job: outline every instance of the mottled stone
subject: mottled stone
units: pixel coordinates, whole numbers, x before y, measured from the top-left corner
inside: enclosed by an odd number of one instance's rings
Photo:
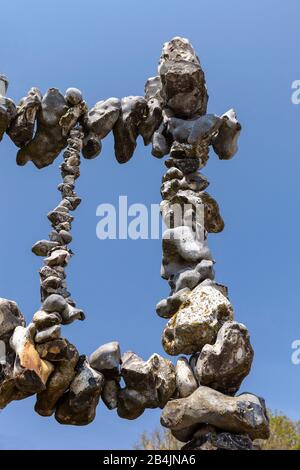
[[[202,115],[206,113],[207,102],[208,98],[205,82],[205,78],[198,59],[193,48],[187,39],[178,37],[174,37],[170,42],[164,44],[160,60],[159,71],[162,83],[162,96],[167,106],[175,112],[177,117],[189,118],[195,115]]]
[[[75,376],[70,385],[69,392],[62,397],[57,406],[55,414],[55,418],[60,424],[71,425],[86,425],[90,423],[94,420],[96,414],[96,410],[104,383],[104,376],[100,373],[91,368],[86,358],[82,356],[77,366],[77,371]]]
[[[161,424],[166,427],[171,429],[178,430],[186,428],[195,424],[202,423],[210,424],[220,429],[239,434],[248,434],[251,439],[259,438],[266,439],[269,435],[269,425],[264,401],[260,398],[252,394],[246,393],[240,395],[236,397],[229,397],[219,392],[204,386],[201,386],[188,397],[174,400],[168,402],[163,411],[161,418]]]
[[[9,129],[6,131],[16,146],[20,147],[24,147],[32,138],[34,133],[36,117],[38,110],[40,109],[42,97],[41,92],[36,88],[31,88],[26,96],[22,98],[17,108],[17,113],[15,117],[10,124]]]
[[[206,279],[214,279],[213,261],[204,259],[196,265],[194,269],[187,269],[180,271],[172,277],[169,283],[171,288],[176,292],[182,292],[183,289],[187,288],[190,290],[194,289],[196,286]]]
[[[236,322],[225,322],[218,333],[216,343],[213,345],[206,344],[201,351],[195,367],[195,374],[200,384],[205,385],[227,394],[235,394],[239,388],[243,380],[248,374],[250,370],[254,353],[250,341],[249,333],[244,325]]]
[[[180,357],[177,361],[175,369],[176,377],[176,389],[178,394],[181,399],[190,395],[197,389],[198,385],[188,361],[185,357]]]
[[[66,90],[65,97],[66,102],[71,106],[75,106],[79,104],[83,99],[82,92],[77,88],[71,87]]]
[[[65,340],[68,345],[68,359],[56,363],[55,368],[46,385],[46,390],[43,391],[37,394],[37,400],[35,406],[35,411],[42,416],[51,416],[55,410],[57,402],[69,388],[70,384],[75,376],[75,368],[79,359],[79,355],[76,348]],[[43,349],[46,345],[42,345]]]
[[[83,143],[83,150],[82,152],[84,157],[89,159],[94,158],[101,152],[101,139],[105,138],[108,133],[112,130],[119,116],[121,108],[121,101],[117,98],[109,98],[109,99],[97,102],[95,106],[88,112],[83,122],[85,135]]]
[[[233,309],[228,299],[221,294],[218,290],[211,286],[203,286],[200,284],[192,291],[185,302],[167,324],[163,332],[162,339],[162,343],[165,350],[169,355],[188,354],[192,354],[202,349],[205,344],[213,344],[216,339],[218,331],[225,322],[233,319]]]
[[[21,149],[17,155],[17,165],[25,165],[28,161],[32,161],[37,168],[42,168],[51,164],[66,145],[67,141],[65,136],[63,136],[61,127],[59,123],[60,119],[67,111],[67,104],[62,94],[56,88],[50,88],[44,96],[37,114],[37,129],[34,138]]]
[[[98,371],[103,373],[105,376],[110,377],[119,376],[119,368],[121,361],[121,356],[119,343],[115,341],[108,343],[101,346],[89,356],[89,361],[92,367]]]
[[[121,99],[121,109],[119,117],[114,126],[113,130],[115,145],[115,154],[116,158],[119,163],[125,163],[130,160],[136,147],[136,140],[139,134],[139,127],[142,121],[147,117],[149,112],[147,102],[143,97],[137,96],[130,96]]]
[[[58,362],[72,359],[74,355],[74,351],[72,346],[66,339],[62,338],[58,338],[45,342],[36,345],[36,348],[41,358],[51,362]]]

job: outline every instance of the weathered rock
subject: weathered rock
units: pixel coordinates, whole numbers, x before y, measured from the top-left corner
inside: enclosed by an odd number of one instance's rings
[[[61,315],[68,306],[67,302],[61,295],[53,294],[52,294],[43,302],[42,306],[42,310],[49,313],[56,312],[60,313]]]
[[[115,145],[115,154],[116,158],[119,163],[125,163],[130,160],[136,147],[136,140],[139,134],[139,125],[147,118],[149,110],[148,109],[147,102],[143,97],[137,96],[130,96],[122,99],[121,102],[121,110],[118,119],[115,124],[113,130]]]
[[[117,410],[118,416],[124,419],[132,420],[137,418],[142,415],[145,409],[145,399],[142,392],[136,390],[130,389],[127,387],[119,391],[118,395],[117,406]]]
[[[68,263],[70,258],[70,254],[69,251],[62,249],[58,249],[56,250],[51,252],[51,253],[48,257],[44,259],[44,263],[48,266],[52,267],[53,266],[61,266],[65,267]]]
[[[219,392],[204,386],[200,386],[193,394],[186,398],[177,399],[168,402],[163,411],[161,418],[161,424],[166,427],[171,429],[178,430],[186,428],[195,424],[202,423],[210,424],[220,429],[239,434],[248,434],[251,439],[259,438],[266,439],[269,435],[269,425],[264,402],[262,399],[252,394],[246,393],[240,395],[236,397],[229,397]]]
[[[54,413],[57,402],[69,388],[70,384],[75,376],[75,368],[79,359],[79,355],[76,348],[66,340],[68,347],[68,359],[55,363],[55,369],[48,381],[45,390],[37,394],[37,399],[35,407],[35,411],[42,416],[50,416]],[[45,345],[38,346],[38,349],[47,347]]]
[[[35,343],[44,343],[59,338],[61,333],[61,329],[60,325],[57,324],[47,328],[44,330],[37,332],[35,336]]]
[[[67,89],[65,95],[65,99],[69,106],[75,106],[84,100],[83,99],[82,93],[79,89],[72,87],[71,87]]]
[[[67,104],[62,94],[56,88],[50,88],[43,98],[37,114],[37,129],[34,138],[20,150],[17,155],[17,165],[24,165],[31,160],[37,168],[42,168],[51,164],[66,145],[67,143],[66,137],[62,135],[62,129],[59,123],[60,119],[68,110]]]
[[[38,256],[43,256],[43,257],[47,256],[49,252],[51,249],[56,247],[60,245],[56,242],[47,240],[40,240],[33,245],[32,250],[33,253]]]
[[[118,404],[118,396],[120,389],[120,387],[119,383],[115,380],[106,380],[104,384],[104,386],[102,390],[101,397],[107,408],[111,410],[117,408]]]
[[[223,123],[222,123],[218,133],[212,140],[213,149],[220,159],[224,159],[228,160],[234,156],[238,149],[237,145],[237,141],[241,130],[241,125],[237,120],[235,111],[232,109],[227,112],[221,116]]]
[[[167,106],[175,112],[177,117],[182,117],[189,118],[195,115],[202,115],[206,113],[207,102],[208,98],[205,82],[205,78],[198,59],[193,48],[187,39],[176,37],[169,42],[164,44],[160,60],[159,71],[162,83],[162,96]]]
[[[190,293],[190,289],[189,288],[185,288],[181,290],[170,296],[165,299],[162,299],[156,306],[156,311],[159,316],[163,318],[170,318],[176,313],[180,306],[184,303],[187,298],[189,293]]]
[[[198,385],[188,361],[185,357],[180,357],[177,361],[175,369],[176,377],[176,389],[179,396],[181,398],[187,397],[193,393],[197,389]]]
[[[68,360],[72,359],[74,355],[74,351],[72,346],[67,340],[62,338],[57,338],[59,339],[54,339],[47,342],[43,342],[42,344],[37,344],[36,347],[40,357],[45,360],[52,362],[56,362],[61,361]]]
[[[42,310],[38,310],[34,315],[32,320],[35,325],[37,330],[40,331],[46,328],[48,328],[61,323],[61,316],[56,312],[48,313]]]
[[[108,133],[112,130],[119,116],[121,108],[121,101],[117,98],[109,98],[109,99],[97,102],[95,106],[88,112],[83,122],[85,134],[83,145],[83,150],[82,152],[84,157],[89,159],[94,158],[101,152],[101,139],[105,138]]]
[[[2,298],[0,298],[0,340],[6,337],[10,337],[14,330],[18,326],[25,326],[25,320],[23,316],[16,303],[16,302]]]
[[[169,280],[169,284],[176,294],[176,292],[182,292],[186,287],[190,290],[194,289],[196,286],[206,279],[214,279],[213,261],[204,259],[199,263],[198,263],[194,269],[187,269],[180,271],[176,274]]]
[[[16,146],[20,147],[25,146],[32,138],[34,133],[35,123],[37,113],[40,108],[41,104],[42,96],[40,92],[37,88],[31,88],[26,96],[22,98],[17,108],[17,113],[15,117],[10,124],[9,129],[6,131]]]
[[[205,345],[199,355],[195,368],[195,374],[200,384],[208,386],[227,394],[235,394],[239,388],[243,380],[248,374],[250,370],[254,353],[250,341],[249,334],[245,326],[239,323],[230,321],[225,323],[219,331],[215,345]]]
[[[161,95],[161,84],[160,77],[156,76],[148,79],[145,85],[145,98],[147,101],[149,112],[147,117],[140,123],[139,128],[139,133],[143,138],[145,145],[148,145],[151,141],[153,135],[160,125],[162,120],[162,111],[163,101]]]
[[[5,132],[16,115],[16,107],[11,99],[5,97],[7,91],[8,85],[8,81],[5,76],[0,74],[0,141],[1,141]]]
[[[34,345],[33,338],[35,333],[35,329],[32,324],[26,328],[22,326],[17,326],[15,329],[10,341],[11,346],[16,354],[16,358],[14,366],[14,377],[17,388],[28,393],[36,393],[44,390],[48,379],[54,368],[50,362],[41,359]]]
[[[247,435],[235,434],[224,432],[220,433],[209,433],[206,435],[198,437],[193,439],[180,449],[184,451],[189,450],[227,450],[234,451],[232,450],[247,451],[254,450],[253,444],[251,440]]]
[[[163,358],[157,354],[153,354],[146,362],[133,352],[127,352],[122,357],[121,374],[128,389],[139,391],[144,398],[143,406],[148,408],[163,407],[172,396],[175,391],[176,386],[175,369],[172,363],[168,360]]]
[[[200,284],[192,291],[185,302],[167,324],[163,332],[162,341],[163,346],[166,352],[171,355],[186,354],[192,354],[202,349],[207,344],[213,344],[216,339],[218,331],[225,322],[233,319],[233,309],[228,299],[221,294],[218,290],[211,286],[203,286]]]
[[[60,424],[73,425],[86,425],[90,423],[94,420],[96,414],[96,410],[104,383],[104,376],[100,373],[91,368],[86,358],[82,356],[77,366],[77,371],[75,377],[72,381],[68,393],[61,398],[57,406],[55,414],[55,418]]]
[[[90,355],[89,360],[91,366],[98,371],[102,373],[107,377],[114,377],[119,375],[119,367],[121,363],[121,356],[119,344],[116,340],[101,346],[95,351]]]
[[[6,363],[0,362],[0,410],[4,408],[11,402],[15,400],[20,400],[30,396],[30,393],[25,392],[18,389],[16,385],[16,380],[14,376],[14,366],[15,354],[8,351],[6,351]]]

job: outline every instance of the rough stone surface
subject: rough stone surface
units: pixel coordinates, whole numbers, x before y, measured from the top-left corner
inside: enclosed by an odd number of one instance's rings
[[[14,367],[14,375],[17,388],[28,393],[35,393],[44,390],[48,379],[54,368],[50,362],[41,359],[34,345],[33,337],[35,333],[35,329],[31,323],[27,328],[20,326],[16,327],[10,341],[11,346],[16,353],[16,357]]]
[[[115,145],[115,154],[116,158],[119,163],[125,163],[130,160],[136,147],[136,140],[139,134],[139,127],[142,121],[147,117],[149,112],[147,102],[143,97],[137,96],[130,96],[122,99],[121,102],[121,109],[120,114],[113,129]]]
[[[85,135],[83,145],[83,156],[88,159],[97,157],[101,150],[101,139],[105,138],[108,133],[112,130],[119,116],[121,108],[121,101],[117,98],[109,98],[109,99],[97,102],[93,108],[88,112],[83,122]]]
[[[98,371],[109,377],[113,377],[119,374],[119,368],[121,361],[121,355],[119,343],[115,341],[108,343],[101,346],[95,351],[90,355],[89,360],[91,366]]]
[[[22,98],[17,108],[17,113],[15,117],[10,124],[9,129],[6,131],[16,146],[23,148],[32,138],[34,133],[36,116],[39,109],[40,109],[42,98],[41,92],[36,88],[31,88],[26,96]]]
[[[195,367],[195,374],[200,384],[205,385],[228,394],[235,394],[239,388],[243,380],[248,374],[250,370],[253,358],[253,351],[248,332],[245,326],[236,322],[226,322],[221,328],[218,333],[216,343],[213,345],[206,344],[201,351]]]
[[[168,402],[163,411],[161,418],[161,424],[166,427],[171,429],[178,430],[186,428],[195,424],[205,423],[210,424],[220,429],[239,434],[248,434],[251,439],[261,438],[266,439],[269,435],[269,426],[264,401],[260,398],[254,395],[246,393],[240,395],[236,397],[229,397],[219,392],[204,386],[200,386],[193,394],[186,398],[178,399]]]
[[[233,309],[228,299],[221,294],[218,290],[211,286],[203,286],[200,284],[191,292],[186,301],[169,321],[164,329],[162,339],[163,346],[166,352],[171,355],[184,354],[192,354],[202,349],[207,344],[211,344],[215,342],[218,331],[225,322],[233,319]]]
[[[219,433],[210,433],[193,439],[181,448],[182,451],[191,450],[230,450],[247,451],[254,450],[253,444],[250,438],[246,435],[227,433],[229,432],[223,432]]]
[[[106,380],[101,394],[101,397],[103,401],[109,410],[111,410],[117,408],[118,404],[118,395],[120,390],[120,386],[119,383],[115,380]]]
[[[91,368],[86,358],[82,357],[77,366],[77,371],[75,376],[70,385],[70,388],[67,394],[62,397],[57,406],[55,414],[55,418],[60,424],[71,425],[86,425],[90,423],[94,420],[96,414],[96,410],[104,383],[104,376],[100,373]]]

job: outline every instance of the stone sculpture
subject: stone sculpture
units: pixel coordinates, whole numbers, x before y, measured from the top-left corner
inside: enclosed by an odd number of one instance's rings
[[[227,449],[253,449],[253,438],[268,438],[269,428],[264,399],[249,393],[236,394],[251,367],[253,353],[247,328],[236,321],[226,287],[215,282],[214,261],[208,245],[208,233],[222,232],[224,225],[217,202],[206,192],[209,182],[199,171],[207,164],[210,146],[221,160],[231,159],[237,151],[237,142],[241,127],[232,109],[219,116],[207,113],[208,97],[204,73],[193,48],[187,39],[176,37],[163,46],[157,76],[147,79],[144,96],[102,99],[89,111],[79,89],[69,88],[64,95],[52,87],[44,96],[33,87],[17,106],[6,96],[8,81],[0,75],[0,140],[5,131],[19,148],[17,163],[23,165],[31,160],[39,169],[52,163],[63,149],[63,162],[60,167],[62,180],[58,187],[62,201],[47,215],[52,227],[49,239],[39,240],[32,248],[32,253],[45,259],[40,274],[41,305],[27,328],[17,303],[0,298],[0,338],[6,349],[6,362],[0,365],[0,409],[14,401],[37,394],[35,409],[41,416],[54,415],[59,424],[86,425],[93,421],[100,399],[111,410],[115,409],[120,417],[131,420],[141,415],[146,408],[163,408],[161,422],[174,436],[185,444],[183,449],[204,450]],[[101,142],[111,131],[114,135],[116,160],[125,164],[133,156],[138,135],[142,136],[145,146],[152,142],[152,154],[159,159],[168,154],[161,189],[161,214],[167,226],[162,242],[163,252],[161,275],[169,284],[170,294],[156,305],[157,314],[167,321],[162,334],[162,344],[167,354],[179,357],[175,364],[155,353],[146,361],[130,350],[122,355],[117,340],[103,345],[88,356],[82,355],[62,334],[63,326],[86,318],[83,310],[77,307],[67,288],[65,269],[74,254],[69,247],[72,240],[71,229],[75,211],[81,201],[75,190],[75,183],[80,174],[80,153],[87,159],[96,157],[101,152]]]

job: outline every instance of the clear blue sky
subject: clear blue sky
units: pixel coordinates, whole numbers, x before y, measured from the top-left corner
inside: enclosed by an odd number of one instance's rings
[[[238,154],[232,161],[219,161],[213,153],[204,172],[211,182],[209,191],[219,202],[226,225],[223,233],[210,236],[210,243],[216,262],[217,280],[228,285],[237,320],[247,324],[256,354],[251,373],[241,388],[264,396],[269,407],[283,411],[293,418],[300,418],[299,392],[300,382],[300,367],[291,364],[291,342],[300,337],[299,258],[299,143],[300,107],[291,104],[291,82],[300,78],[298,45],[300,3],[296,0],[286,2],[271,0],[244,2],[239,0],[171,1],[110,0],[60,1],[15,0],[2,5],[0,70],[10,79],[9,96],[18,101],[32,85],[45,92],[48,87],[58,87],[63,91],[72,85],[80,88],[90,106],[102,98],[143,94],[144,80],[154,75],[163,42],[177,35],[188,37],[196,49],[206,74],[209,96],[209,112],[220,114],[234,106],[243,126]],[[151,149],[139,142],[134,158],[123,167],[114,160],[112,138],[104,140],[101,156],[91,161],[83,161],[78,190],[84,201],[75,214],[73,250],[76,254],[68,269],[69,287],[78,305],[86,310],[87,320],[64,328],[64,334],[84,352],[89,353],[99,345],[111,340],[119,339],[123,353],[131,349],[146,358],[154,352],[163,353],[159,338],[165,322],[155,314],[155,304],[168,293],[167,283],[160,278],[161,241],[101,241],[96,238],[96,208],[101,202],[116,203],[119,195],[128,195],[129,202],[150,204],[160,201],[159,186],[164,167],[163,162],[151,157]],[[59,197],[56,187],[60,180],[58,160],[49,168],[38,170],[32,165],[17,167],[15,163],[16,148],[6,136],[0,146],[0,207],[1,221],[0,244],[0,296],[17,301],[28,321],[39,306],[39,268],[42,262],[30,250],[34,242],[47,236],[50,227],[45,214],[58,203]],[[0,413],[0,449],[90,449],[131,448],[143,430],[153,430],[159,423],[159,411],[148,411],[136,421],[121,420],[101,403],[94,423],[86,427],[62,427],[52,418],[42,418],[33,412],[34,398],[12,404]]]

